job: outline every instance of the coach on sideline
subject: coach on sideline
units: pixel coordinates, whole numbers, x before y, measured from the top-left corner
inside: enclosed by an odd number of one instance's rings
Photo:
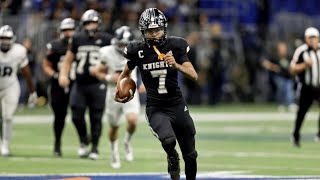
[[[292,74],[297,75],[298,85],[297,89],[299,96],[298,105],[299,107],[296,115],[294,131],[293,132],[293,144],[296,148],[300,146],[300,130],[305,116],[308,110],[312,104],[313,100],[319,100],[320,96],[320,53],[319,36],[319,32],[315,27],[310,27],[305,30],[305,43],[297,48],[294,53],[293,58],[290,65],[290,70]],[[320,132],[318,126],[318,132],[316,138],[320,138]]]

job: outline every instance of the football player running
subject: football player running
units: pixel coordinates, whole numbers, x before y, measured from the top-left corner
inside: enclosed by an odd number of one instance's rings
[[[197,171],[197,152],[195,148],[195,136],[196,130],[188,108],[183,97],[177,81],[178,71],[191,80],[196,81],[198,76],[195,70],[189,60],[187,54],[189,47],[187,43],[183,38],[171,36],[167,37],[167,20],[164,14],[159,10],[155,8],[149,8],[142,13],[139,20],[139,25],[142,35],[143,41],[130,43],[124,50],[125,56],[128,60],[126,65],[119,78],[117,84],[117,91],[115,95],[115,100],[124,103],[132,98],[125,98],[121,99],[119,96],[119,83],[122,79],[130,76],[132,71],[136,66],[139,68],[147,93],[146,112],[146,116],[153,134],[159,139],[163,148],[167,155],[168,169],[171,179],[176,180],[180,179],[180,174],[179,155],[175,148],[177,140],[179,144],[185,164],[185,172],[187,180],[195,180]]]
[[[119,76],[126,64],[127,60],[123,55],[123,50],[129,43],[133,41],[134,36],[131,30],[128,26],[122,26],[115,31],[114,37],[111,41],[112,45],[103,47],[100,50],[100,57],[103,65],[91,70],[91,73],[101,80],[105,80],[108,84],[106,102],[107,105],[105,109],[106,117],[109,122],[110,126],[109,133],[109,137],[111,152],[111,168],[120,168],[121,166],[119,153],[118,148],[118,130],[120,123],[120,118],[122,114],[124,114],[128,123],[127,130],[124,139],[124,146],[125,158],[127,161],[131,161],[134,159],[133,152],[130,141],[132,136],[136,129],[140,107],[139,97],[138,94],[129,102],[125,104],[122,104],[114,101],[114,96],[116,89],[116,84]],[[131,78],[137,83],[137,72],[134,68]],[[142,83],[139,89],[144,89],[144,88]],[[104,73],[107,71],[109,73]]]
[[[88,157],[93,160],[99,159],[98,149],[98,145],[102,130],[102,118],[105,105],[106,89],[106,85],[98,79],[89,73],[89,69],[96,65],[100,64],[99,55],[99,48],[110,44],[111,35],[99,31],[99,25],[101,22],[101,18],[97,11],[91,9],[84,12],[81,18],[81,25],[83,29],[81,32],[77,33],[73,36],[65,58],[62,64],[62,67],[59,76],[59,83],[61,87],[65,88],[69,85],[70,81],[68,77],[73,60],[76,62],[76,77],[70,93],[70,104],[72,111],[72,120],[77,130],[80,141],[80,147],[77,154],[81,157]],[[87,107],[89,110],[91,137],[89,138],[87,134],[87,129],[85,119],[85,113]],[[89,140],[92,144],[91,151],[89,154],[88,148]]]
[[[28,100],[28,104],[32,106],[36,104],[38,98],[33,84],[30,69],[28,65],[27,50],[21,44],[15,43],[15,36],[12,27],[5,25],[0,28],[0,114],[1,148],[1,156],[8,156],[11,154],[10,149],[10,142],[12,134],[12,127],[13,115],[17,107],[19,99],[20,93],[20,87],[19,82],[17,77],[17,73],[18,73],[20,69],[22,74],[26,80],[28,88],[30,95]]]
[[[66,18],[61,21],[59,28],[60,37],[54,40],[50,41],[47,45],[47,53],[42,65],[45,74],[51,77],[50,84],[48,88],[48,92],[50,104],[52,108],[54,115],[53,127],[55,139],[54,144],[54,156],[58,157],[62,157],[61,146],[61,138],[65,123],[69,101],[69,89],[71,88],[71,84],[65,88],[60,88],[58,81],[61,65],[67,50],[69,41],[73,35],[76,27],[75,22],[72,18]],[[70,73],[69,79],[74,80],[75,76],[74,73]]]

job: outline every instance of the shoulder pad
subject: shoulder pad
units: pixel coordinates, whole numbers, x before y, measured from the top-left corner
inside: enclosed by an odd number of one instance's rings
[[[168,43],[172,44],[172,45],[178,49],[182,49],[180,50],[187,52],[185,53],[189,52],[190,49],[188,44],[186,40],[183,38],[175,36],[172,36],[168,37]]]

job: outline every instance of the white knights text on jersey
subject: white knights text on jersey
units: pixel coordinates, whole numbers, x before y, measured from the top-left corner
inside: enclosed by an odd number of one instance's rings
[[[143,70],[159,69],[162,68],[172,67],[173,66],[169,65],[164,61],[157,61],[159,62],[155,62],[143,64]],[[170,49],[170,51],[165,54],[169,54],[173,55],[172,51]],[[141,55],[143,52],[142,50],[142,52]]]

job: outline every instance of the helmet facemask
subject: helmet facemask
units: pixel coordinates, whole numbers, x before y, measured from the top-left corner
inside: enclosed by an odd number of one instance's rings
[[[92,21],[90,22],[85,22],[84,25],[83,24],[85,30],[89,36],[89,37],[93,37],[96,33],[97,31],[98,33],[98,22]]]
[[[142,34],[143,38],[146,44],[148,44],[150,46],[160,46],[165,42],[166,38],[166,28],[164,27],[161,27],[157,28],[152,28],[140,31],[142,32]]]
[[[11,47],[14,42],[11,38],[4,37],[0,37],[0,50],[3,52],[8,52],[11,48]]]

